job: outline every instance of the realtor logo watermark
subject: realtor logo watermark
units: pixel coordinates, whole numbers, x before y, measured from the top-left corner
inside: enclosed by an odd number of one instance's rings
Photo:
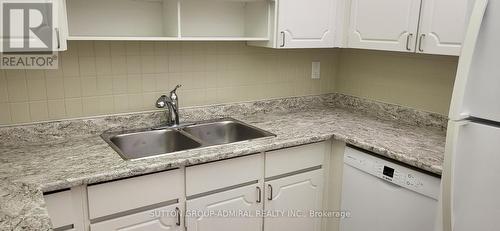
[[[0,68],[7,69],[56,69],[58,66],[58,58],[57,53],[53,53],[54,33],[53,20],[52,3],[31,1],[15,2],[1,1],[2,23],[2,35]]]

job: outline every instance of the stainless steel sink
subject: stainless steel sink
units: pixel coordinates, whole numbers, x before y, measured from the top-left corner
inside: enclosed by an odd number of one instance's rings
[[[274,134],[231,118],[225,118],[216,120],[204,121],[189,125],[172,128],[166,128],[157,130],[153,129],[147,129],[118,132],[105,132],[100,136],[124,159],[136,159],[171,153],[179,151],[203,147],[226,144],[273,136]]]
[[[255,127],[249,125],[233,119],[225,119],[221,120],[188,126],[182,129],[185,132],[191,135],[200,140],[206,145],[212,145],[225,144],[254,139],[270,136],[273,136],[274,134]]]
[[[121,134],[110,137],[108,142],[123,159],[134,159],[141,158],[163,154],[184,150],[200,147],[202,146],[202,144],[190,138],[178,131],[174,130],[163,130],[151,130]]]

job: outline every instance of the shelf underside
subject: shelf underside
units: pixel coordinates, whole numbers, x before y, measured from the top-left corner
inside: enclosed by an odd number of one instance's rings
[[[69,36],[67,40],[88,40],[111,41],[267,41],[270,39],[266,37],[112,37],[90,36]]]

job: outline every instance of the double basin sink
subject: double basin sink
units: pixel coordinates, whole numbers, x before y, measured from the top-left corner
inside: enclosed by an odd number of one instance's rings
[[[275,136],[274,134],[231,118],[222,119],[199,122],[185,126],[181,126],[173,128],[153,129],[146,129],[118,132],[104,132],[101,136],[122,158],[127,160],[144,158],[186,150],[251,140],[266,137]]]

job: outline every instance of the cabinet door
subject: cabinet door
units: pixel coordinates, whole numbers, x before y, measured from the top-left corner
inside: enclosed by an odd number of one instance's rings
[[[272,217],[267,216],[264,220],[264,231],[317,231],[321,230],[321,218],[315,218],[309,215],[311,211],[321,211],[323,207],[323,201],[322,197],[323,187],[323,170],[320,169],[312,171],[266,182],[266,198],[265,211],[271,212],[280,211],[284,211],[284,214],[276,214]]]
[[[95,223],[96,224],[91,224],[91,230],[94,231],[163,231],[167,230],[172,231],[179,231],[183,230],[182,221],[180,218],[180,205],[179,203],[167,206],[130,215],[120,217],[113,219]]]
[[[420,8],[420,0],[352,0],[350,23],[348,33],[348,48],[359,48],[380,50],[399,51],[414,52],[415,48]]]
[[[66,190],[61,192],[45,195],[44,194],[44,198],[49,215],[51,219],[52,224],[54,228],[71,227],[75,227],[75,223],[77,223],[78,215],[74,212],[79,208],[75,208],[74,203],[74,199],[71,190]]]
[[[334,47],[334,15],[335,13],[333,0],[309,0],[305,1],[301,0],[280,0],[278,3],[278,15],[277,46],[280,48],[309,48],[330,47]]]
[[[261,184],[254,184],[194,199],[187,200],[186,226],[187,230],[194,231],[259,231],[262,227],[262,217],[257,217],[256,211],[262,210],[262,204],[263,194]]]
[[[67,42],[68,30],[67,23],[66,4],[66,0],[53,0],[54,10],[54,23],[53,46],[54,46],[53,50],[58,51],[63,51],[67,50]]]
[[[468,0],[423,0],[422,5],[421,20],[419,32],[419,39],[417,52],[422,53],[452,55],[460,55],[461,45],[464,39],[468,20]]]
[[[45,5],[40,5],[33,9],[28,9],[34,6],[14,6],[12,7],[8,16],[11,18],[10,27],[10,35],[8,39],[10,50],[12,52],[46,52],[50,46],[52,51],[66,50],[66,43],[61,36],[64,36],[65,31],[67,31],[66,17],[64,5],[64,0],[34,0],[32,1],[10,1],[5,3],[26,4],[34,3],[37,4],[47,4]],[[23,18],[29,17],[31,21],[27,24],[22,19]],[[51,40],[45,40],[45,36],[49,34],[51,32]],[[36,31],[42,34],[36,34],[32,31]],[[6,5],[3,7],[11,7]],[[47,19],[51,16],[51,20]]]

